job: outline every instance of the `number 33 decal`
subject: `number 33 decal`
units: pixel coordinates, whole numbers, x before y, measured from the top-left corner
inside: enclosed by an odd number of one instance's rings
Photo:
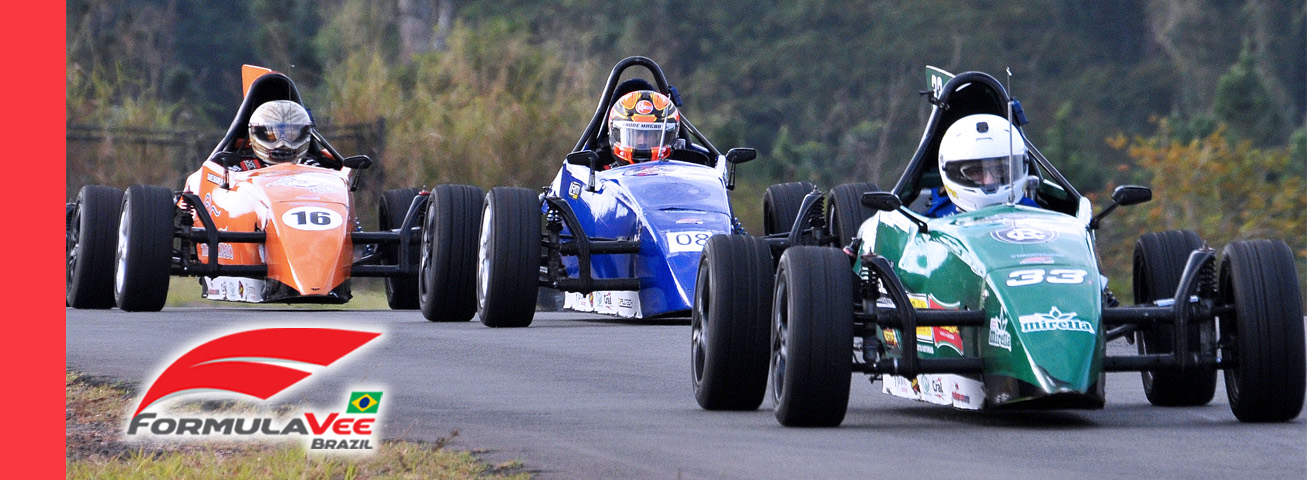
[[[1023,286],[1037,284],[1046,282],[1052,284],[1078,284],[1083,283],[1087,275],[1086,270],[1076,269],[1053,269],[1049,270],[1039,269],[1027,269],[1025,270],[1017,270],[1010,273],[1006,282],[1006,286]]]

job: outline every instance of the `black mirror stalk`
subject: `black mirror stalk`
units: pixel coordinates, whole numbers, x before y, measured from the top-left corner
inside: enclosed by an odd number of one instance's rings
[[[1144,203],[1152,199],[1152,193],[1150,188],[1141,186],[1129,185],[1118,186],[1113,192],[1112,197],[1113,202],[1102,211],[1091,218],[1088,227],[1091,231],[1099,228],[1102,219],[1112,212],[1119,206],[1129,206]]]
[[[898,211],[905,216],[908,220],[917,225],[922,233],[929,232],[926,222],[907,211],[899,197],[890,192],[876,191],[874,192],[864,192],[860,199],[862,204],[867,207],[881,212]]]

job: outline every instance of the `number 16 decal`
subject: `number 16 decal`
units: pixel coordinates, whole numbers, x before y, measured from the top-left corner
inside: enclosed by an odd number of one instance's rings
[[[290,209],[281,216],[282,223],[295,229],[315,231],[332,229],[340,226],[343,222],[342,216],[333,210],[324,207],[304,206]]]

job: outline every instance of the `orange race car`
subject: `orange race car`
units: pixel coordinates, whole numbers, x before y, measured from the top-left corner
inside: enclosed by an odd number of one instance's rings
[[[475,312],[474,294],[476,238],[473,234],[481,224],[479,207],[451,209],[451,205],[480,205],[484,193],[476,186],[440,185],[428,191],[411,188],[385,191],[380,201],[380,231],[361,232],[352,196],[360,171],[373,164],[367,156],[342,157],[318,132],[291,78],[271,70],[245,66],[245,98],[223,139],[178,193],[160,186],[134,185],[124,191],[97,185],[84,186],[67,209],[67,305],[76,308],[119,308],[130,311],[156,311],[164,307],[171,275],[201,277],[201,296],[215,301],[343,304],[351,298],[350,277],[385,277],[388,304],[395,309],[422,308],[433,321],[470,320]]]

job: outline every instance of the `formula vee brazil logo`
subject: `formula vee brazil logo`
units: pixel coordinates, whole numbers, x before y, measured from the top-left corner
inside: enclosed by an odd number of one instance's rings
[[[343,405],[332,411],[303,411],[288,415],[249,413],[218,415],[180,415],[147,411],[169,399],[190,396],[204,397],[246,395],[266,401],[312,375],[310,370],[328,367],[381,335],[375,332],[319,328],[268,328],[234,333],[208,341],[183,354],[164,369],[146,391],[126,427],[127,437],[150,437],[187,440],[222,439],[302,439],[310,450],[371,451],[374,447],[375,425],[384,393],[376,389],[352,391]]]

